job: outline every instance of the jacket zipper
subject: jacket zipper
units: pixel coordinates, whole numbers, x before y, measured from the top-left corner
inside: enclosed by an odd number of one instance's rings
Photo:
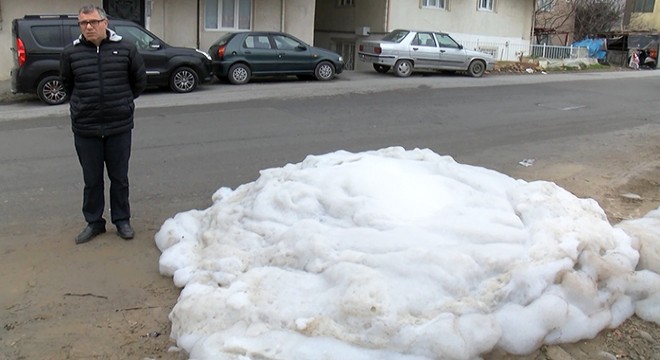
[[[104,95],[103,76],[100,51],[100,45],[96,46],[97,58],[97,62],[99,82],[99,92],[100,96],[99,101],[99,109],[101,113],[102,120],[101,127],[101,138],[105,138],[105,127],[106,123],[104,118],[105,114],[104,107]]]

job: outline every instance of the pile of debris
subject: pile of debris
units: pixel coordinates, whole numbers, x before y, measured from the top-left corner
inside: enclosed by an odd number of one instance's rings
[[[501,61],[497,62],[492,72],[493,73],[541,73],[543,70],[537,61],[533,61],[513,62]]]

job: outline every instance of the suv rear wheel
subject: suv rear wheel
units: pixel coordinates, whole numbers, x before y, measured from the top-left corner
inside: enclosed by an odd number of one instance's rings
[[[198,76],[196,72],[192,69],[187,67],[180,67],[175,70],[172,74],[170,80],[170,87],[174,92],[181,93],[185,93],[192,92],[197,86],[199,82]]]
[[[37,89],[37,94],[40,99],[45,103],[49,105],[58,105],[63,103],[67,101],[68,97],[64,89],[64,87],[58,76],[51,75],[43,78],[39,83]]]

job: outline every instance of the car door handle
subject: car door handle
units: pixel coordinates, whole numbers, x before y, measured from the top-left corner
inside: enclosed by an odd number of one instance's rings
[[[250,51],[245,51],[245,54],[252,54],[252,52]]]
[[[441,48],[440,52],[442,53],[446,52],[446,50],[442,50]]]
[[[418,47],[414,47],[412,48],[414,51],[418,51],[420,49]]]

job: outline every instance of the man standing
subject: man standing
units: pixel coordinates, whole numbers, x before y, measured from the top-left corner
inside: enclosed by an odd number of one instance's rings
[[[120,237],[127,240],[134,238],[134,231],[130,224],[130,215],[128,169],[131,148],[134,110],[134,101],[146,87],[146,77],[144,61],[134,45],[122,40],[121,36],[107,28],[108,20],[105,12],[100,6],[86,5],[80,9],[78,17],[81,34],[73,43],[65,48],[62,54],[60,68],[61,79],[70,97],[70,112],[75,147],[82,169],[84,184],[82,212],[88,225],[75,239],[76,244],[84,243],[106,231],[103,214],[105,205],[104,192],[104,166],[110,180],[110,215]]]

